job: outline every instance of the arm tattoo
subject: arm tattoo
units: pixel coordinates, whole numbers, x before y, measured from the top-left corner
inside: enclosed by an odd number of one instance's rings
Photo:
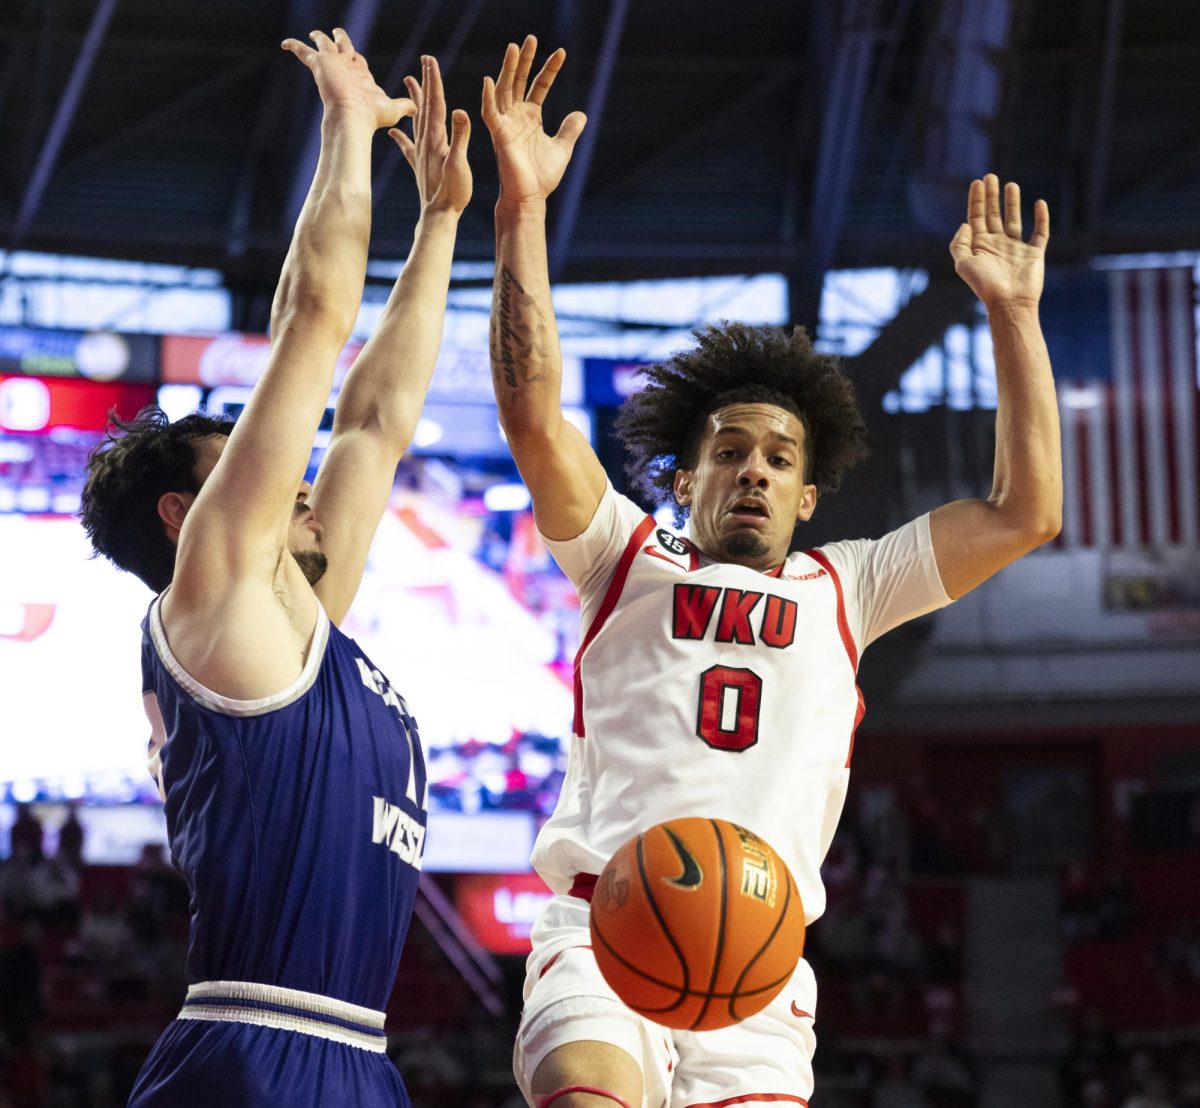
[[[508,267],[502,265],[494,285],[494,302],[490,328],[490,349],[494,379],[498,381],[501,376],[510,389],[517,389],[520,384],[535,381],[543,377],[545,372],[535,371],[534,366],[541,356],[545,324],[535,298],[529,295]]]

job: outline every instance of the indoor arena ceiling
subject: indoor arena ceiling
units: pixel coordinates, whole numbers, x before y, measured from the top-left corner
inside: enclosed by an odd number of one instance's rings
[[[490,259],[496,181],[487,134],[477,116],[481,76],[496,69],[506,41],[534,31],[545,47],[565,44],[569,61],[546,109],[554,126],[568,109],[584,108],[592,121],[551,211],[551,264],[561,280],[772,271],[791,276],[796,318],[810,318],[822,271],[832,266],[946,264],[945,245],[961,215],[965,179],[990,167],[1050,201],[1054,223],[1053,260],[1064,266],[1104,253],[1200,250],[1200,4],[1170,0],[747,0],[721,4],[699,0],[343,0],[5,0],[0,15],[0,244],[28,249],[164,261],[218,268],[238,297],[240,325],[260,324],[315,157],[317,101],[309,75],[277,46],[283,37],[338,23],[350,29],[378,78],[396,91],[422,51],[442,58],[449,104],[472,110],[475,198],[459,233],[459,259]],[[374,257],[404,255],[416,213],[413,183],[397,152],[381,136],[376,151]]]

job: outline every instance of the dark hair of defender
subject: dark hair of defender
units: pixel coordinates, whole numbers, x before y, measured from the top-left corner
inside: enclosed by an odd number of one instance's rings
[[[158,510],[158,501],[166,492],[199,493],[195,440],[214,435],[229,435],[234,421],[197,412],[172,422],[159,407],[152,405],[143,408],[133,420],[122,421],[111,411],[106,436],[89,454],[79,516],[93,546],[93,555],[103,555],[124,571],[132,572],[157,593],[172,583],[176,547],[167,537]]]

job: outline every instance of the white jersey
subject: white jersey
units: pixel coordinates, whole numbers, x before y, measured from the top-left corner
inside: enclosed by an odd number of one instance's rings
[[[687,816],[717,817],[747,827],[771,843],[792,870],[809,923],[824,911],[825,897],[819,871],[845,801],[855,730],[865,710],[856,682],[857,661],[866,645],[899,623],[950,603],[937,573],[926,515],[878,540],[845,541],[790,556],[771,573],[707,559],[685,538],[658,524],[610,486],[583,535],[547,546],[580,593],[582,639],[575,666],[575,717],[567,771],[557,809],[538,835],[533,865],[554,892],[567,892],[577,873],[596,873],[628,838],[663,820]]]

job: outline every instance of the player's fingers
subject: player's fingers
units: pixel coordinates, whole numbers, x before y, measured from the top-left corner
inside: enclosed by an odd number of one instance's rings
[[[311,68],[317,52],[312,48],[295,39],[290,38],[281,42],[281,49],[291,53],[303,63]]]
[[[489,130],[493,130],[499,120],[499,113],[496,102],[496,92],[494,82],[490,76],[484,76],[481,100],[481,116]]]
[[[1030,245],[1043,250],[1047,245],[1050,235],[1050,216],[1047,201],[1040,199],[1035,202],[1034,209],[1034,230],[1030,240]]]
[[[505,54],[500,72],[495,83],[496,103],[499,112],[505,112],[511,103],[514,77],[520,54],[519,49],[515,43],[509,43],[506,48]]]
[[[1022,222],[1019,185],[1014,182],[1008,182],[1004,188],[1004,225],[1005,233],[1010,237],[1021,239],[1022,235]]]
[[[451,131],[450,148],[448,157],[452,159],[465,158],[471,131],[471,122],[468,113],[461,109],[455,109],[451,116]]]
[[[528,101],[539,106],[543,104],[548,93],[565,60],[566,54],[564,48],[559,48],[547,59],[532,86],[527,97]]]
[[[420,112],[424,106],[424,96],[421,84],[415,77],[407,76],[402,80],[410,97]]]
[[[355,53],[353,44],[347,32],[342,27],[335,27],[332,32],[333,41],[340,53],[349,54],[353,55]]]
[[[417,115],[417,107],[413,100],[409,98],[393,98],[390,102],[396,118],[396,122],[403,118]]]
[[[967,221],[972,231],[978,235],[987,231],[985,212],[984,184],[982,180],[976,179],[971,182],[968,194]]]
[[[554,137],[556,141],[565,146],[569,155],[572,151],[577,140],[582,133],[587,121],[586,115],[580,111],[576,111],[569,114],[563,121]]]
[[[423,71],[422,76],[426,99],[425,108],[429,116],[429,124],[439,130],[439,134],[444,136],[446,109],[443,86],[437,60],[432,56],[426,55],[422,57]]]
[[[394,141],[409,164],[415,168],[416,162],[415,146],[412,140],[398,128],[390,128],[387,133]]]
[[[333,41],[323,32],[319,30],[310,31],[309,37],[315,45],[318,51],[329,53],[338,51]]]
[[[513,83],[512,94],[514,101],[521,101],[525,99],[527,84],[537,50],[537,38],[532,35],[527,35],[519,51]]]
[[[1000,202],[1000,190],[999,179],[995,174],[989,173],[984,177],[985,199],[985,214],[987,231],[993,233],[1001,233],[1004,229],[1001,215]]]
[[[971,256],[973,232],[969,224],[964,223],[960,225],[949,245],[949,250],[956,264],[961,260]]]

